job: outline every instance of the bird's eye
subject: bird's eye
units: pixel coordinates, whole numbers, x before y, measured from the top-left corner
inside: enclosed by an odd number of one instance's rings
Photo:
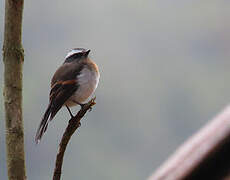
[[[74,58],[78,58],[82,57],[83,54],[81,53],[77,53],[73,55]]]
[[[77,53],[72,56],[73,58],[77,58],[81,57],[81,53]]]

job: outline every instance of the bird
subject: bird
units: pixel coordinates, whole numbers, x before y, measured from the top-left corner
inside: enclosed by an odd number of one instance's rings
[[[60,109],[64,106],[66,107],[71,117],[74,117],[70,109],[70,107],[78,105],[83,106],[85,101],[93,94],[97,87],[99,82],[100,76],[99,70],[97,64],[92,61],[89,57],[90,50],[82,48],[74,48],[69,51],[66,56],[63,64],[57,69],[52,78],[51,83],[51,88],[49,96],[49,103],[47,108],[43,116],[39,126],[36,133],[35,139],[36,145],[40,141],[43,135],[46,131],[49,123],[55,116]]]

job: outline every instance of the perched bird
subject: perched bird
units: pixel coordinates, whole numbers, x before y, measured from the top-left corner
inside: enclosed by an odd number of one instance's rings
[[[35,139],[36,143],[40,141],[43,135],[47,128],[48,124],[62,107],[62,106],[66,106],[66,107],[72,118],[73,116],[69,107],[77,105],[83,106],[84,101],[90,97],[97,87],[99,80],[100,76],[99,71],[97,66],[88,56],[90,51],[82,48],[75,48],[68,52],[68,54],[66,55],[64,63],[58,68],[53,77],[51,81],[51,87],[49,100],[49,104],[42,119],[37,131]]]

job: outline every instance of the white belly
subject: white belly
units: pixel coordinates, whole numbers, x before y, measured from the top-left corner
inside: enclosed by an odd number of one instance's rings
[[[98,85],[99,79],[100,76],[98,72],[93,71],[93,72],[88,69],[89,68],[84,68],[81,72],[77,77],[77,83],[79,86],[75,93],[66,101],[65,105],[70,106],[78,105],[74,102],[83,103],[94,93],[94,92]]]

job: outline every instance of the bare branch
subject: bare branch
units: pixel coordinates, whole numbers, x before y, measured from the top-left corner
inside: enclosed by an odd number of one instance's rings
[[[77,114],[77,115],[70,119],[67,128],[66,128],[61,140],[60,144],[59,145],[59,149],[58,153],[56,157],[55,170],[54,168],[53,180],[60,180],[62,167],[64,154],[68,143],[71,137],[77,129],[79,126],[80,128],[80,122],[81,120],[88,110],[91,110],[92,106],[93,106],[96,104],[95,101],[96,98],[92,98],[87,104],[85,104]]]
[[[210,122],[196,134],[190,138],[155,172],[148,180],[170,180],[193,179],[213,179],[211,180],[227,178],[225,176],[229,176],[230,168],[230,160],[229,156],[230,148],[230,105],[219,115]]]

